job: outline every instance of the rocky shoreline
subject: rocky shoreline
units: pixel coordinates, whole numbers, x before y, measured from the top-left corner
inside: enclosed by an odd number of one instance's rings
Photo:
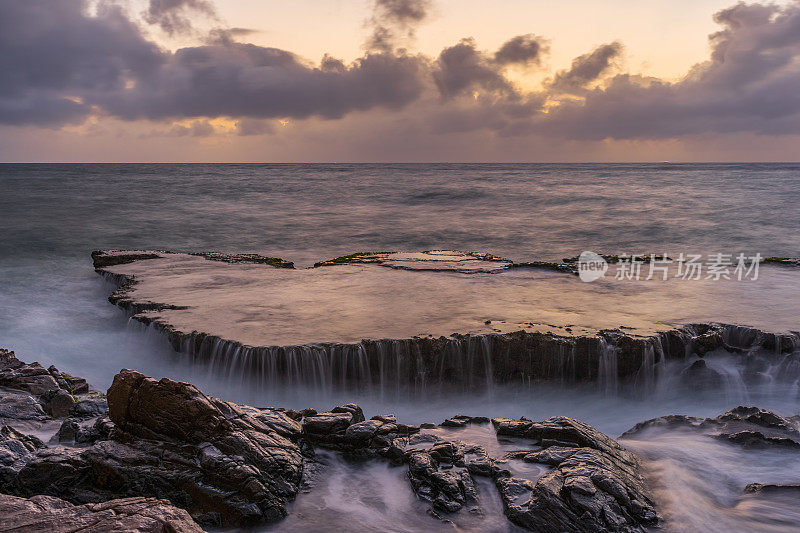
[[[357,404],[340,405],[327,412],[248,407],[209,397],[189,383],[153,379],[131,370],[121,370],[105,395],[90,390],[85,381],[50,368],[20,362],[12,352],[1,350],[0,359],[0,503],[4,517],[0,530],[71,531],[76,522],[100,530],[116,528],[141,531],[199,531],[201,527],[248,527],[284,519],[304,483],[304,472],[316,464],[315,450],[327,449],[353,460],[379,460],[405,470],[409,485],[418,498],[429,503],[431,516],[445,521],[459,511],[480,515],[484,497],[475,487],[478,477],[490,480],[501,500],[505,516],[517,526],[534,531],[642,531],[660,523],[659,511],[639,458],[620,443],[578,420],[559,416],[539,422],[521,419],[456,416],[439,424],[406,425],[388,413],[367,418]],[[712,438],[746,448],[800,449],[797,417],[788,419],[753,407],[739,407],[712,420],[675,415],[639,423],[620,438],[639,438],[654,427],[704,432]],[[511,439],[516,450],[500,454],[442,431],[490,424],[497,439]],[[794,487],[752,484],[747,491],[767,494],[790,491]],[[514,464],[539,464],[539,476],[521,475]],[[53,434],[46,440],[25,432],[48,426]]]

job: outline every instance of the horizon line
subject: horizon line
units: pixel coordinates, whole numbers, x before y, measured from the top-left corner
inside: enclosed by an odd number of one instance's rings
[[[140,165],[144,164],[181,165],[320,165],[416,165],[457,164],[494,165],[503,164],[538,165],[559,164],[563,165],[574,164],[663,164],[667,165],[716,164],[800,164],[800,160],[794,161],[754,161],[734,160],[732,161],[476,161],[419,161],[415,162],[401,161],[282,161],[274,162],[264,161],[260,162],[212,161],[199,162],[189,161],[47,161],[0,161],[0,165],[25,165],[48,164],[75,165]]]

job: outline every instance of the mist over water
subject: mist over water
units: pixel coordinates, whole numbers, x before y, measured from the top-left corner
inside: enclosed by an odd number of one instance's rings
[[[800,219],[800,164],[620,165],[23,165],[0,165],[4,220],[0,242],[0,346],[15,350],[22,361],[39,361],[87,378],[96,389],[105,389],[119,368],[133,368],[149,375],[191,381],[209,394],[248,404],[323,409],[348,401],[360,402],[367,416],[391,411],[406,423],[435,422],[456,414],[542,418],[558,414],[578,417],[614,437],[641,420],[674,412],[711,417],[744,402],[788,414],[798,413],[797,385],[776,379],[742,383],[745,370],[721,355],[708,357],[708,364],[726,377],[725,386],[710,394],[690,395],[675,385],[681,368],[665,368],[645,387],[554,384],[495,388],[468,393],[440,391],[416,398],[363,390],[320,393],[312,388],[279,393],[251,387],[238,376],[221,376],[173,351],[160,334],[134,323],[105,299],[114,287],[93,272],[89,254],[93,249],[138,248],[195,251],[252,252],[281,257],[301,266],[360,250],[401,250],[450,249],[488,252],[518,261],[558,259],[589,250],[606,253],[759,253],[763,256],[800,256],[797,224]],[[624,444],[649,458],[648,468],[661,482],[656,495],[664,502],[674,530],[751,530],[766,503],[753,499],[739,500],[745,483],[797,481],[797,464],[782,469],[786,456],[726,452],[722,445],[673,434]],[[331,456],[328,461],[336,476],[320,476],[326,485],[298,498],[297,510],[329,510],[328,520],[316,530],[381,531],[387,516],[397,516],[413,530],[438,524],[424,514],[398,471],[382,464],[358,469]],[[796,518],[788,504],[775,511],[772,530],[790,530]],[[513,531],[506,520],[458,524],[464,530]],[[292,516],[278,527],[315,527]],[[777,367],[764,375],[777,378]]]

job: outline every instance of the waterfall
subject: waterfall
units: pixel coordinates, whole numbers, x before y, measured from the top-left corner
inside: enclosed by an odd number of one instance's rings
[[[607,331],[595,337],[563,337],[551,334],[518,332],[506,334],[454,335],[450,337],[372,340],[351,344],[325,343],[297,346],[254,347],[197,332],[183,334],[155,320],[144,319],[134,314],[129,322],[138,332],[145,331],[148,337],[163,342],[165,335],[173,349],[194,364],[201,365],[206,377],[224,378],[237,386],[254,386],[272,390],[310,389],[325,396],[340,391],[376,391],[382,400],[397,400],[404,396],[430,394],[451,390],[491,395],[498,384],[514,384],[529,386],[538,383],[557,383],[568,387],[576,383],[595,382],[597,391],[607,396],[632,393],[652,397],[672,392],[676,386],[686,386],[689,366],[704,358],[702,373],[707,378],[720,381],[730,398],[748,399],[747,390],[754,383],[773,383],[777,386],[792,385],[796,390],[800,381],[800,343],[797,333],[775,334],[738,326],[696,324],[644,338],[631,336],[621,331]],[[700,337],[704,344],[715,338],[723,341],[708,354],[695,355],[695,347]]]
[[[603,337],[598,338],[599,351],[598,380],[599,390],[607,396],[616,396],[618,389],[618,371],[617,350],[616,346],[610,343]]]

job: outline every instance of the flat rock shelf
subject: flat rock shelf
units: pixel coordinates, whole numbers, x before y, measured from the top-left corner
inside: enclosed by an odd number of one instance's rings
[[[612,270],[606,278],[586,284],[570,273],[546,267],[519,265],[488,254],[439,251],[415,253],[376,252],[352,254],[299,270],[286,260],[249,254],[193,254],[138,250],[93,252],[96,270],[119,286],[108,300],[127,310],[133,318],[165,334],[175,350],[187,353],[221,375],[245,375],[263,385],[289,387],[302,384],[324,389],[372,386],[417,391],[433,387],[490,388],[496,383],[548,380],[600,382],[602,388],[615,389],[620,381],[652,382],[660,367],[670,360],[689,360],[682,373],[686,379],[723,379],[701,361],[690,360],[716,350],[736,355],[757,353],[771,359],[768,364],[786,366],[796,359],[800,343],[796,332],[797,268],[762,264],[758,280],[616,280]]]

